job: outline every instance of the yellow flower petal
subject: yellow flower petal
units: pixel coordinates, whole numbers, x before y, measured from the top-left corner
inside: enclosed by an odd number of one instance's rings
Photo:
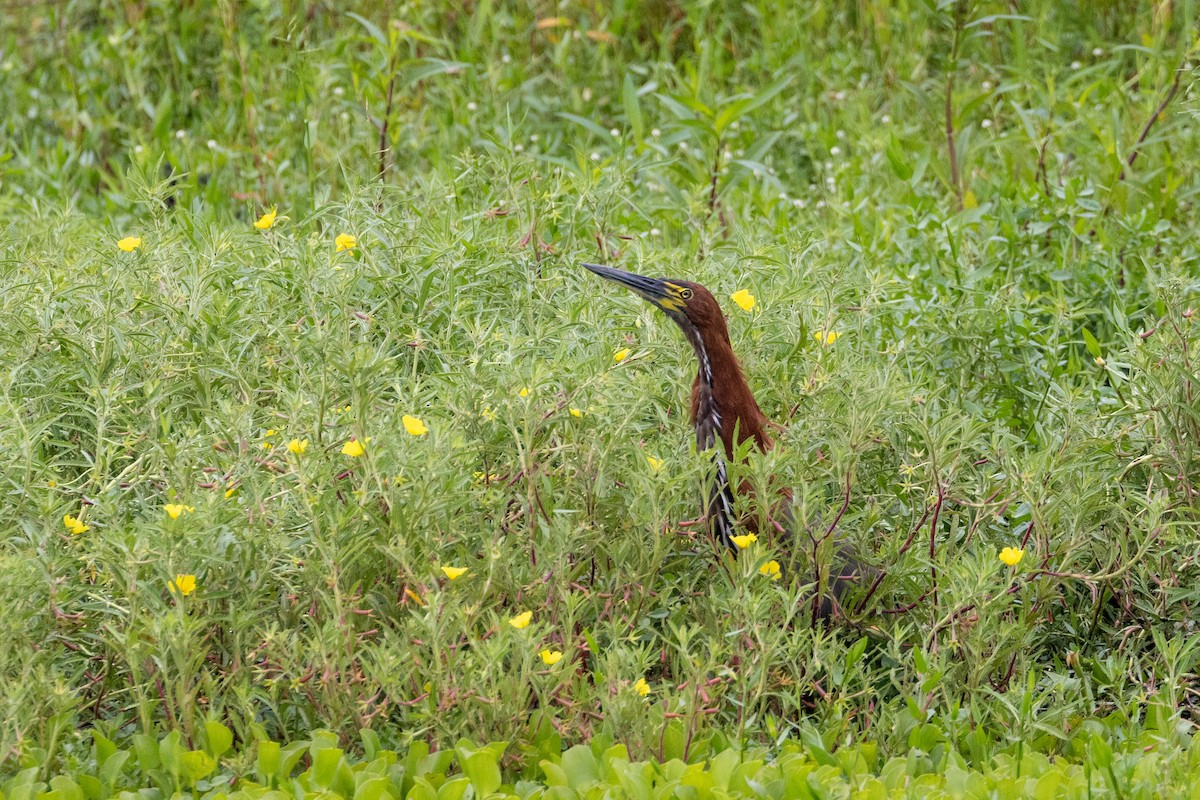
[[[543,663],[548,666],[552,666],[558,663],[564,655],[561,651],[552,651],[548,649],[544,649],[538,653]]]
[[[178,519],[180,515],[186,512],[189,513],[195,511],[195,507],[181,504],[166,504],[162,507],[171,520]]]
[[[661,468],[664,463],[662,459],[647,455],[646,459],[653,472],[657,473]]]
[[[307,438],[302,440],[301,439],[293,438],[287,445],[288,450],[294,454],[300,455],[306,451],[309,441]]]
[[[757,535],[752,533],[736,536],[732,536],[731,539],[736,546],[740,549],[744,549],[748,547],[752,544],[757,541]]]
[[[781,576],[781,568],[777,560],[770,560],[762,565],[758,571],[761,575],[767,576],[774,580],[778,580]]]
[[[527,627],[532,620],[532,611],[525,611],[509,619],[508,624],[517,629],[523,629]]]
[[[634,685],[634,689],[640,696],[645,697],[651,692],[651,688],[643,676]]]
[[[176,592],[185,597],[194,592],[197,586],[196,577],[194,574],[177,574],[174,580],[169,582],[169,588],[172,592]]]
[[[629,348],[622,348],[614,353],[613,357],[614,363],[619,363],[625,360],[630,355],[631,351]]]
[[[230,482],[227,486],[227,488],[224,493],[226,499],[233,497],[237,491],[237,486],[235,482]]]
[[[1022,559],[1024,554],[1024,550],[1012,547],[1004,547],[999,554],[999,559],[1005,564],[1011,567],[1015,567]]]
[[[580,418],[583,416],[583,412],[579,409],[575,408],[569,408],[569,414],[573,417]]]
[[[753,294],[749,290],[743,289],[732,294],[731,298],[739,307],[748,312],[752,310],[756,307],[756,300]]]
[[[358,440],[348,440],[343,446],[341,450],[342,454],[354,458],[360,457],[366,452],[363,443]]]
[[[357,245],[357,240],[354,235],[342,233],[338,235],[335,239],[336,252],[341,252],[347,250],[353,250]]]
[[[420,436],[427,433],[428,429],[422,421],[416,417],[405,414],[402,418],[402,422],[408,434],[412,436]]]
[[[835,331],[822,332],[824,331],[815,331],[813,335],[822,345],[827,346],[833,344],[841,334]]]
[[[272,207],[271,211],[264,214],[255,222],[253,223],[255,227],[261,230],[268,230],[275,224],[277,216],[277,211],[276,207]]]
[[[519,397],[524,398],[529,397],[530,391],[527,387],[523,387],[519,392]]]
[[[64,527],[73,535],[79,535],[90,530],[90,526],[83,523],[80,519],[67,514],[63,518]]]
[[[118,248],[124,252],[132,252],[138,249],[142,244],[142,238],[130,236],[120,239],[117,243]]]
[[[453,581],[465,575],[469,570],[469,568],[462,568],[442,565],[440,568],[449,581]]]

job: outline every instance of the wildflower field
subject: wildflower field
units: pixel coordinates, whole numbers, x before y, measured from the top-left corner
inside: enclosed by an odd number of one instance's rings
[[[1196,0],[998,0],[433,2],[69,0],[13,4],[0,15],[0,734],[0,800],[577,797],[1199,797],[1200,610],[1200,320],[1200,51]],[[710,458],[696,451],[686,404],[696,358],[670,319],[579,265],[586,261],[706,284],[721,303],[750,385],[776,430],[777,448],[730,464],[733,481],[795,496],[792,536],[743,536],[737,557],[716,549],[696,523]],[[878,571],[831,620],[814,620],[813,588],[827,580],[836,540]],[[765,513],[744,496],[738,513]]]

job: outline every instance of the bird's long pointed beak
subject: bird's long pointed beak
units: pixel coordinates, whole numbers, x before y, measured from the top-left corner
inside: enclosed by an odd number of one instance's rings
[[[602,277],[622,285],[638,294],[649,301],[661,306],[663,300],[675,297],[666,281],[647,277],[619,269],[591,263],[583,263],[582,266]]]

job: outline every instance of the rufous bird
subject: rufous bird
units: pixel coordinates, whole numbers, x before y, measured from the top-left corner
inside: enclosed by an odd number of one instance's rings
[[[715,475],[707,502],[706,517],[712,537],[737,553],[733,538],[739,525],[753,531],[758,527],[755,519],[737,520],[734,515],[735,490],[728,478],[727,461],[732,460],[739,445],[751,439],[760,451],[767,452],[775,446],[767,428],[773,425],[759,407],[733,350],[725,317],[712,293],[700,284],[686,280],[652,278],[597,264],[583,263],[591,272],[628,288],[661,310],[678,325],[695,353],[699,367],[692,385],[690,412],[698,450],[709,450],[719,438],[723,448],[714,452]],[[849,553],[846,544],[838,544],[833,582],[833,595],[840,600],[847,590],[875,571],[858,563]],[[791,493],[785,489],[780,492],[781,500],[771,514],[775,525],[792,535]],[[821,600],[818,616],[829,616],[834,606],[829,597]],[[752,489],[744,481],[736,491],[747,495]]]

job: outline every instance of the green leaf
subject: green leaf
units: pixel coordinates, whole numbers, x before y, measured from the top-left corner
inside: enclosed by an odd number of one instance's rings
[[[449,780],[438,789],[437,794],[437,800],[462,800],[471,785],[469,780],[464,777]]]
[[[180,757],[181,771],[182,776],[188,783],[193,785],[198,781],[206,777],[215,770],[217,763],[213,757],[203,750],[183,752]]]
[[[386,35],[374,23],[355,13],[347,11],[346,15],[360,24],[373,39],[385,50],[390,51],[390,44]]]
[[[386,793],[390,785],[389,779],[382,776],[369,778],[358,785],[353,794],[353,800],[382,800]]]
[[[229,750],[233,742],[232,732],[226,726],[219,722],[210,720],[205,723],[206,750],[214,759],[218,759]]]
[[[131,752],[122,750],[114,753],[105,761],[99,772],[99,777],[106,790],[111,791],[115,785],[120,774],[125,764],[131,756]]]
[[[102,766],[118,749],[116,745],[97,730],[93,729],[92,734],[95,745],[95,758],[97,766]]]
[[[280,772],[281,761],[280,746],[277,742],[266,740],[260,740],[257,747],[256,767],[259,777],[263,782],[272,784]]]
[[[158,743],[158,753],[162,764],[169,773],[177,778],[183,773],[183,758],[184,750],[181,744],[181,733],[173,730]]]
[[[58,794],[64,800],[84,800],[84,795],[83,791],[77,783],[69,777],[62,775],[56,775],[50,779],[49,783],[52,790]]]
[[[338,769],[343,760],[343,751],[339,748],[327,747],[319,750],[315,755],[311,772],[315,784],[323,789],[333,790],[337,777]]]
[[[599,767],[591,748],[585,745],[577,745],[563,753],[560,764],[570,786],[577,791],[596,783],[600,780]]]
[[[1102,349],[1097,339],[1087,327],[1082,327],[1081,332],[1088,352],[1095,358],[1102,358]]]
[[[437,791],[429,781],[423,777],[418,777],[413,784],[405,796],[406,800],[438,800],[438,795]]]
[[[913,170],[904,147],[898,138],[892,133],[885,151],[885,155],[894,174],[903,181],[908,181],[912,178]]]
[[[631,73],[626,72],[623,85],[623,100],[626,119],[636,140],[640,142],[644,137],[644,124],[637,93]]]
[[[611,133],[600,125],[594,121],[581,116],[566,112],[559,112],[557,116],[572,122],[601,137],[606,140],[611,140]]]

